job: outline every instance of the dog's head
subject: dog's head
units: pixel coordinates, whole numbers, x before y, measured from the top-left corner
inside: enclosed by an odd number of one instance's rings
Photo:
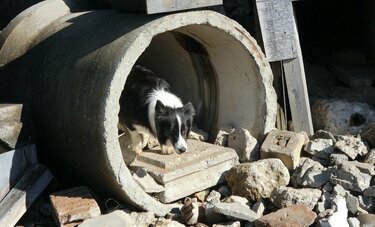
[[[179,108],[174,108],[167,106],[165,106],[162,102],[158,100],[155,107],[155,125],[159,142],[162,148],[169,147],[173,147],[177,153],[182,153],[187,151],[187,147],[186,140],[192,126],[193,118],[195,114],[195,110],[193,106],[190,102]]]

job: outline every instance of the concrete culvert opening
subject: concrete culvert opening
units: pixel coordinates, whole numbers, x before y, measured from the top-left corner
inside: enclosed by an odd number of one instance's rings
[[[40,34],[30,37],[15,26],[8,34],[20,32],[26,42],[31,44],[22,56],[15,56],[4,52],[0,54],[6,64],[0,68],[0,102],[27,102],[33,106],[41,154],[47,157],[49,166],[67,176],[72,177],[96,190],[106,191],[110,196],[163,216],[170,210],[170,206],[160,203],[144,192],[133,180],[129,170],[123,161],[117,130],[120,97],[128,75],[131,69],[137,62],[149,68],[169,82],[173,90],[184,102],[191,101],[197,110],[196,125],[209,133],[211,142],[220,127],[240,127],[248,129],[254,137],[258,137],[274,127],[276,112],[276,98],[272,85],[272,72],[264,56],[253,38],[237,23],[215,12],[205,11],[188,12],[169,15],[129,15],[110,10],[95,10],[90,12],[68,13],[47,25],[45,29],[40,29]],[[1,50],[15,50],[26,47],[7,40]],[[18,21],[37,20],[25,14]],[[15,88],[25,89],[20,93]]]

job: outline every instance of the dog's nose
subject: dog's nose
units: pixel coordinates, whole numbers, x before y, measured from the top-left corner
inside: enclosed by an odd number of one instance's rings
[[[180,147],[179,148],[178,147],[179,153],[183,153],[187,150],[186,149],[185,147]]]

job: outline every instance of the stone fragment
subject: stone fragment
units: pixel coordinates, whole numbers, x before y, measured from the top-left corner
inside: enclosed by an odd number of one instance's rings
[[[291,181],[293,182],[294,186],[300,185],[301,186],[305,186],[314,187],[314,188],[323,186],[324,184],[330,180],[331,172],[332,171],[328,170],[322,166],[319,162],[314,161],[308,158],[301,158],[300,164],[293,173],[291,177]]]
[[[57,220],[60,225],[62,225],[73,222],[80,221],[91,218],[99,216],[101,215],[100,209],[97,203],[93,197],[91,193],[87,187],[82,186],[80,187],[71,188],[66,190],[53,193],[49,196],[54,212],[54,216]]]
[[[337,165],[341,164],[346,161],[348,161],[348,156],[346,154],[338,153],[334,153],[330,155],[330,164],[333,165]]]
[[[312,210],[314,208],[318,201],[321,196],[322,192],[320,190],[307,188],[297,189],[289,187],[279,187],[274,189],[272,193],[270,198],[271,202],[277,206],[277,207],[282,208],[297,204],[300,204],[305,206]]]
[[[372,149],[367,153],[365,157],[364,162],[370,164],[375,165],[375,148]]]
[[[343,197],[339,197],[337,200],[337,211],[327,218],[319,220],[318,225],[318,226],[325,227],[349,227],[349,225],[347,221],[348,213],[348,209],[347,209],[345,200]]]
[[[366,129],[361,132],[361,138],[369,143],[370,146],[374,148],[375,146],[375,123],[373,123],[369,125]]]
[[[354,196],[349,193],[347,193],[345,199],[346,197],[346,205],[349,211],[353,214],[357,214],[358,211],[360,207],[358,198]]]
[[[358,155],[363,156],[367,154],[368,150],[366,146],[362,141],[360,137],[358,137],[350,135],[345,135],[347,136],[338,136],[338,140],[335,145],[335,148],[349,156],[350,158],[354,160],[357,156]]]
[[[302,205],[293,205],[288,207],[284,208],[272,213],[263,216],[256,220],[255,225],[257,227],[269,227],[273,226],[282,227],[307,227],[314,223],[316,216],[315,212],[313,212],[308,208]]]
[[[146,171],[140,168],[138,168],[136,172],[133,174],[133,178],[136,183],[147,193],[158,193],[164,191],[165,189],[162,185],[158,184]]]
[[[369,187],[363,192],[363,196],[368,197],[375,197],[375,186],[371,186]]]
[[[212,190],[207,197],[206,200],[209,203],[213,203],[211,204],[215,203],[220,202],[221,194],[218,192],[214,190]]]
[[[317,100],[312,106],[312,116],[314,128],[318,129],[322,129],[330,132],[336,135],[356,134],[365,128],[368,123],[375,122],[375,112],[374,108],[364,103],[353,102],[349,102],[345,100],[325,99]]]
[[[259,159],[259,145],[256,139],[252,136],[248,130],[242,128],[238,128],[233,131],[234,132],[229,133],[228,140],[228,147],[233,148],[237,153],[239,157],[240,162],[244,162],[255,161]]]
[[[21,118],[23,106],[22,104],[0,104],[0,122],[19,121],[21,120]]]
[[[193,140],[188,140],[187,144],[189,148],[189,152],[178,154],[164,155],[158,152],[152,151],[143,151],[132,164],[131,168],[142,168],[153,177],[156,181],[164,186],[165,190],[157,195],[158,199],[165,203],[172,202],[221,183],[225,182],[226,172],[238,163],[238,157],[235,151],[232,149]]]
[[[315,139],[311,140],[305,145],[304,150],[308,153],[319,158],[324,159],[329,159],[329,156],[334,152],[333,141],[330,139]]]
[[[257,202],[253,205],[252,209],[260,218],[263,215],[265,208],[264,202],[261,200]]]
[[[234,129],[225,128],[222,128],[218,131],[214,144],[217,145],[227,147],[228,147],[229,132],[230,133],[234,131]]]
[[[369,174],[369,175],[374,176],[375,174],[375,166],[371,164],[367,163],[360,162],[356,161],[345,161],[347,162],[343,162],[342,165],[353,165],[357,167],[362,173]]]
[[[350,227],[360,227],[360,223],[359,220],[355,217],[351,217],[347,219],[347,221]]]
[[[221,197],[220,193],[214,190],[212,190],[206,199],[207,202],[205,208],[205,217],[208,222],[209,223],[213,224],[214,223],[218,223],[225,220],[225,216],[221,214],[216,213],[213,209],[215,204],[219,203],[220,201],[220,197]]]
[[[161,218],[159,218],[156,222],[154,226],[157,227],[185,227],[185,225],[180,223],[177,221],[169,219]]]
[[[147,227],[154,223],[155,219],[155,214],[151,212],[132,212],[131,211],[130,216],[132,220],[135,225],[135,226],[140,227]]]
[[[84,220],[82,224],[79,225],[79,227],[84,227],[103,226],[117,227],[130,226],[137,226],[141,227],[143,226],[136,225],[130,217],[126,212],[120,210],[116,210],[108,214],[103,215],[88,219]]]
[[[357,217],[360,222],[361,227],[373,227],[375,222],[375,214],[359,214]]]
[[[0,142],[1,142],[8,146],[9,148],[14,149],[15,149],[17,142],[21,132],[22,127],[22,123],[18,121],[10,121],[8,122],[0,122]]]
[[[207,141],[208,137],[208,133],[198,128],[194,127],[193,126],[188,136],[188,139],[191,139],[204,142]]]
[[[330,139],[334,142],[332,143],[336,143],[336,139],[332,133],[324,130],[319,130],[317,131],[316,131],[314,135],[311,138],[311,140],[318,139]]]
[[[232,168],[229,172],[227,176],[227,181],[230,188],[231,186],[232,193],[235,195],[239,195],[245,197],[251,201],[255,201],[264,198],[269,198],[273,189],[280,186],[284,186],[288,185],[290,178],[289,172],[280,159],[265,159],[250,163],[242,163]]]
[[[225,223],[217,224],[212,225],[212,227],[241,227],[241,223],[238,221],[233,221]]]
[[[233,195],[232,195],[229,197],[224,199],[223,202],[230,203],[238,203],[246,206],[250,206],[251,205],[249,201],[244,197]]]
[[[260,154],[262,159],[271,158],[276,158],[280,159],[289,170],[293,170],[297,167],[299,163],[301,150],[306,140],[303,134],[282,130],[271,130],[268,134],[260,149]]]
[[[224,215],[230,219],[235,220],[244,220],[252,222],[253,221],[260,217],[259,216],[247,206],[239,203],[226,203],[220,202],[215,204],[213,208],[214,212],[219,213]]]
[[[198,199],[197,200],[201,202],[205,202],[205,200],[209,194],[211,192],[209,191],[211,190],[207,189],[196,193],[194,193],[194,197]]]
[[[186,197],[184,201],[184,204],[181,209],[181,213],[183,218],[188,225],[193,225],[197,223],[198,222],[199,214],[199,205],[196,197],[192,199],[188,197]]]
[[[354,191],[361,192],[370,186],[371,176],[367,174],[363,173],[361,173],[357,167],[353,165],[347,165],[343,164],[335,171],[330,180],[331,183],[340,185],[344,188],[348,190],[352,190]]]

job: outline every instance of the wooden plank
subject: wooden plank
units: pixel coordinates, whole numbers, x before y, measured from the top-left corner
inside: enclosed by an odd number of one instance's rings
[[[297,54],[295,44],[295,31],[293,21],[293,10],[292,3],[288,0],[256,0],[256,4],[258,17],[260,24],[261,34],[262,32],[263,43],[266,55],[267,60],[271,62],[275,61],[279,61],[284,59],[288,59],[297,57]]]
[[[36,159],[36,154],[35,145],[29,145],[29,146],[18,148],[14,150],[1,154],[0,155],[0,202],[4,197],[23,175],[26,171],[32,164],[36,164],[37,160]]]
[[[223,0],[146,0],[146,10],[148,14],[151,14],[169,12],[183,10],[205,7],[217,5],[221,5],[223,4]]]
[[[33,202],[40,194],[49,183],[53,177],[51,173],[45,166],[38,164],[31,167],[14,187],[0,203],[0,226],[14,226],[23,215]]]
[[[312,135],[314,132],[312,122],[308,92],[306,83],[304,66],[303,62],[302,53],[300,45],[298,32],[295,19],[293,15],[293,21],[295,32],[295,45],[297,52],[297,58],[290,59],[283,61],[284,70],[285,74],[285,78],[287,86],[290,108],[293,121],[293,128],[295,132],[305,131],[308,135]]]

